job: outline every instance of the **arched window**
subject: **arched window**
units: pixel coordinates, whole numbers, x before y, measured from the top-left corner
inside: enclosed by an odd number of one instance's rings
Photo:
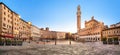
[[[98,40],[100,39],[99,37]]]

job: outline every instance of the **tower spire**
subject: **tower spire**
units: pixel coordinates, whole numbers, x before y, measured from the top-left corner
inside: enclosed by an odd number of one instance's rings
[[[78,5],[77,10],[77,33],[80,31],[81,27],[81,14],[80,5]]]

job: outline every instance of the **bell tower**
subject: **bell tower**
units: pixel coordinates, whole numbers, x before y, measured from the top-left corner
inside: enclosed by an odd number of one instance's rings
[[[78,5],[77,10],[77,32],[78,34],[81,28],[81,14],[80,5]]]

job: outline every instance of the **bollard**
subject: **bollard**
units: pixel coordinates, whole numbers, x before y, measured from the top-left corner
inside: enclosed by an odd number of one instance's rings
[[[45,46],[45,42],[44,40],[44,44]]]
[[[71,46],[71,39],[69,43]]]
[[[55,41],[55,46],[57,43],[56,42],[56,38]]]

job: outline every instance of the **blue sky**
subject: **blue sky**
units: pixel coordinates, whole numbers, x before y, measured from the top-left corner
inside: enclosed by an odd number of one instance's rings
[[[50,27],[49,28],[51,29],[49,30],[57,31],[74,32],[76,32],[76,16],[77,6],[79,5],[81,6],[82,18],[81,16],[82,24],[82,28],[84,28],[84,21],[86,20],[90,20],[92,16],[94,16],[96,20],[104,22],[105,25],[116,24],[114,23],[120,22],[120,0],[0,0],[0,1],[4,3],[11,9],[20,15],[22,19],[26,20],[27,21],[31,21],[33,25],[35,25],[40,28]]]

